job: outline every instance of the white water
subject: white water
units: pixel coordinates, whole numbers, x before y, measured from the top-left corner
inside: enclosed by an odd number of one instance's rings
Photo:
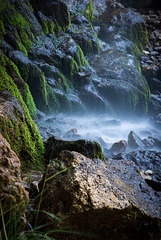
[[[61,115],[54,117],[49,117],[48,119],[55,119],[49,123],[45,123],[46,127],[49,127],[51,134],[54,129],[54,136],[59,139],[70,140],[76,140],[80,139],[95,140],[99,142],[103,146],[101,147],[110,148],[112,144],[121,140],[128,140],[128,135],[132,130],[142,139],[146,138],[157,133],[156,129],[152,126],[148,120],[144,120],[138,119],[134,121],[127,121],[123,120],[106,118],[101,116],[95,117],[90,116],[84,117],[72,117]],[[41,126],[45,124],[41,124]]]

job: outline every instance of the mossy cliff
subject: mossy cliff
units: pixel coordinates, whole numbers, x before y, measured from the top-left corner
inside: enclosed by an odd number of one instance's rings
[[[144,24],[133,24],[133,20],[129,23],[128,19],[135,14],[130,10],[120,9],[117,11],[112,11],[111,19],[109,21],[107,11],[96,19],[94,15],[95,1],[88,1],[79,4],[79,1],[73,3],[72,7],[70,1],[32,0],[13,1],[9,0],[4,1],[0,0],[0,45],[1,49],[0,56],[0,67],[1,75],[0,90],[7,90],[24,104],[30,113],[31,117],[36,118],[36,108],[46,113],[55,113],[63,111],[70,113],[85,112],[90,110],[94,111],[98,110],[104,113],[110,112],[112,108],[117,104],[120,109],[120,102],[124,108],[125,96],[128,96],[127,103],[129,99],[128,111],[136,113],[139,105],[146,112],[148,111],[149,91],[146,81],[143,87],[140,87],[141,83],[133,83],[135,88],[140,89],[131,95],[131,91],[126,92],[127,87],[125,86],[121,96],[122,102],[117,96],[111,108],[109,96],[116,87],[111,84],[100,85],[96,78],[94,71],[91,69],[90,62],[94,54],[100,54],[102,50],[102,43],[97,36],[104,35],[105,38],[110,36],[103,33],[104,20],[108,20],[107,25],[116,23],[111,20],[114,15],[117,23],[114,27],[118,30],[117,20],[122,17],[122,21],[126,23],[124,27],[119,28],[124,39],[130,39],[133,45],[128,52],[135,56],[135,61],[139,70],[139,57],[143,48],[147,41],[146,29]],[[108,48],[108,44],[104,43],[104,47]],[[76,3],[78,8],[74,8]],[[139,81],[137,77],[135,82]]]

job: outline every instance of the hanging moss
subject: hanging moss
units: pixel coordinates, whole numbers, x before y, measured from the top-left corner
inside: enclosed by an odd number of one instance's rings
[[[74,58],[76,61],[79,67],[82,68],[82,66],[88,66],[89,65],[87,60],[86,60],[82,50],[78,44],[77,46],[77,50],[73,57],[74,57]]]
[[[10,75],[17,86],[27,107],[32,118],[36,117],[36,107],[32,96],[28,86],[27,83],[25,83],[21,77],[21,76],[17,67],[11,60],[6,57],[5,58],[5,63],[6,61],[5,67],[8,74]],[[19,80],[16,84],[16,79],[21,79]],[[21,84],[19,82],[20,80]]]
[[[2,40],[4,35],[5,35],[5,30],[4,25],[2,20],[0,20],[0,44]]]
[[[22,104],[22,108],[24,112],[23,116],[21,112],[19,112],[18,108],[14,110],[13,115],[14,113],[16,118],[11,118],[10,120],[9,114],[5,120],[2,114],[0,117],[0,130],[3,136],[8,140],[11,145],[12,149],[14,150],[21,160],[23,166],[26,167],[41,166],[43,159],[43,153],[44,149],[42,141],[37,129],[36,125],[33,121],[19,91],[16,85],[13,80],[8,74],[6,68],[6,57],[1,54],[0,57],[0,90],[2,91],[6,90],[19,100]]]
[[[88,20],[88,22],[89,20],[92,24],[94,20],[93,8],[93,4],[91,0],[90,2],[86,7],[86,11],[85,9],[84,15]]]
[[[131,29],[130,27],[127,31],[127,35],[129,36],[127,36],[139,49],[141,52],[144,48],[144,47],[148,42],[148,35],[146,27],[144,24],[138,23],[140,24],[135,24]]]

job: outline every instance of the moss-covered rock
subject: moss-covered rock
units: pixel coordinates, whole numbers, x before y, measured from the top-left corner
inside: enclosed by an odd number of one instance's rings
[[[84,15],[92,24],[94,20],[93,6],[93,2],[91,1],[87,4],[86,9],[84,13]]]
[[[31,118],[27,109],[22,99],[21,98],[21,102],[16,98],[11,95],[8,91],[1,91],[0,106],[1,111],[0,120],[0,131],[10,144],[12,149],[13,149],[20,159],[22,164],[22,167],[27,168],[43,168],[43,155],[44,149],[42,141],[37,129],[36,125]],[[18,91],[15,84],[15,88],[18,95]]]
[[[45,158],[47,161],[57,158],[61,151],[66,150],[79,152],[80,153],[87,157],[91,158],[92,159],[98,159],[105,160],[105,157],[102,151],[100,144],[94,141],[79,140],[75,141],[70,141],[58,140],[54,137],[50,137],[45,143]]]
[[[55,22],[55,32],[64,31],[70,26],[71,22],[70,14],[67,5],[62,1],[57,1],[59,0],[54,1],[46,0],[48,1],[39,0],[41,1],[33,0],[31,2],[31,3],[35,11],[41,11],[41,12],[44,16],[46,22],[48,21],[49,23],[49,16],[52,21],[53,21],[53,25]],[[39,15],[40,19],[42,19],[42,14],[40,18],[40,13]],[[48,27],[51,27],[51,24],[49,24]],[[45,24],[44,22],[43,25]]]

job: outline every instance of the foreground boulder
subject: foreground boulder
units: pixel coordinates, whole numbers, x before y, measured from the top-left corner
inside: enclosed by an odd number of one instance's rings
[[[45,179],[45,193],[42,198],[41,209],[63,219],[58,225],[67,227],[71,230],[89,233],[88,237],[91,239],[111,240],[116,239],[143,239],[147,240],[152,239],[159,239],[161,232],[159,225],[161,213],[160,210],[161,208],[160,195],[155,193],[144,181],[133,162],[128,160],[109,160],[105,162],[97,159],[92,160],[76,152],[63,151],[58,158],[48,166]],[[54,229],[58,223],[51,215],[42,215],[41,218],[47,226],[48,230]],[[86,239],[86,236],[81,236],[67,235],[62,233],[57,235],[53,233],[52,236],[62,239]],[[54,174],[58,173],[61,171],[54,179]]]
[[[20,161],[16,154],[15,153],[11,148],[9,143],[3,138],[1,134],[0,135],[0,202],[3,210],[4,216],[5,221],[7,222],[8,217],[12,217],[17,215],[17,224],[19,219],[24,212],[27,207],[28,201],[29,200],[28,195],[22,183],[21,176],[21,171],[20,167],[21,167]],[[4,231],[1,231],[3,227],[2,226],[1,217],[0,219],[0,231],[2,232]],[[6,228],[10,223],[10,220],[8,225],[6,224]],[[8,211],[9,210],[8,214],[4,212]]]

